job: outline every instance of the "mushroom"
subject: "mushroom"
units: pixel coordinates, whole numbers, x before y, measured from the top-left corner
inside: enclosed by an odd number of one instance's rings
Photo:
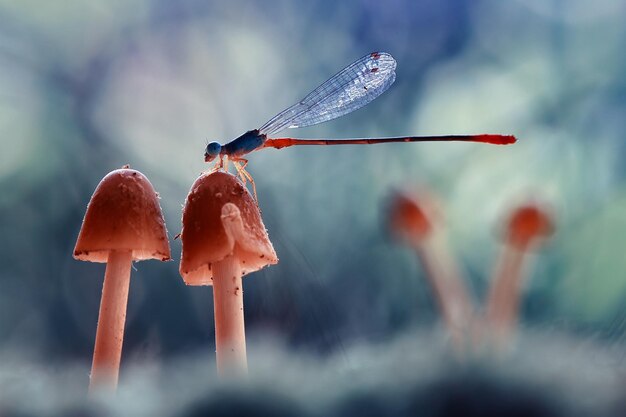
[[[117,385],[123,340],[129,286],[131,262],[135,260],[156,259],[163,261],[170,259],[170,249],[164,219],[158,201],[158,196],[148,179],[140,172],[125,167],[111,172],[104,177],[97,187],[90,200],[74,250],[74,256],[76,260],[107,263],[103,286],[90,379],[90,391],[99,386],[106,386],[114,389]]]
[[[414,194],[403,192],[396,192],[391,196],[389,208],[389,228],[396,237],[405,242],[417,253],[436,298],[438,305],[456,348],[461,350],[465,347],[467,334],[473,318],[474,311],[473,302],[467,290],[459,276],[458,270],[447,250],[434,199],[426,193]]]
[[[187,285],[213,285],[217,366],[220,376],[246,375],[247,366],[243,306],[242,276],[278,262],[277,256],[269,239],[257,204],[241,182],[234,176],[225,172],[217,171],[203,174],[192,185],[183,209],[181,238],[182,242],[182,256],[180,266],[180,273]]]
[[[508,343],[518,321],[520,296],[523,274],[523,263],[526,253],[537,247],[554,232],[553,222],[547,211],[538,204],[531,203],[515,208],[507,220],[502,253],[495,269],[490,290],[487,301],[486,322],[489,330],[497,347],[504,348]]]

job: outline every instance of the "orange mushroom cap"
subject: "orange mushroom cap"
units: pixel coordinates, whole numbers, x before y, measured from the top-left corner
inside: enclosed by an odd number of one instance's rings
[[[398,238],[408,240],[421,240],[429,236],[432,232],[433,228],[432,217],[434,209],[431,199],[426,195],[414,195],[410,193],[397,191],[390,197],[389,211],[389,227],[392,233]]]
[[[233,253],[239,261],[244,274],[256,271],[268,265],[277,263],[278,259],[261,218],[258,206],[243,184],[234,176],[225,172],[218,171],[202,174],[192,185],[183,209],[181,238],[182,242],[182,256],[180,266],[180,273],[187,285],[212,285],[213,274],[212,264],[220,261]]]
[[[122,251],[132,251],[132,260],[158,259],[164,261],[170,259],[170,249],[164,220],[158,200],[158,195],[146,177],[141,173],[135,170],[124,168],[110,172],[100,182],[90,200],[74,251],[74,259],[96,262],[107,262],[109,252],[113,250]]]
[[[525,204],[513,210],[508,220],[507,227],[507,239],[514,245],[520,248],[526,248],[535,240],[545,239],[553,234],[554,228],[553,222],[547,211],[538,205],[534,204]]]

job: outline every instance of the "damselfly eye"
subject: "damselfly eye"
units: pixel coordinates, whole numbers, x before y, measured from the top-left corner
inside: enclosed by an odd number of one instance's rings
[[[210,142],[206,147],[204,156],[205,162],[209,162],[213,161],[216,157],[220,155],[221,150],[221,146],[219,143],[215,142]]]
[[[208,156],[215,157],[219,155],[221,150],[221,145],[217,142],[211,142],[207,145],[205,153]]]

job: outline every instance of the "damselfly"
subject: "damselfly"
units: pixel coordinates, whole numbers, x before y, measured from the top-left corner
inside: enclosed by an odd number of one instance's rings
[[[215,170],[224,167],[228,160],[232,161],[242,179],[251,181],[256,198],[256,192],[253,179],[245,170],[248,161],[243,157],[256,150],[271,147],[278,149],[298,145],[350,145],[401,142],[451,141],[479,142],[500,145],[516,143],[516,138],[511,135],[488,134],[470,135],[418,136],[374,138],[324,139],[269,138],[285,129],[310,126],[331,120],[354,111],[366,105],[387,90],[395,80],[396,61],[390,54],[383,52],[374,52],[363,57],[345,68],[311,92],[299,102],[279,113],[259,128],[245,133],[239,137],[224,145],[214,142],[208,144],[205,151],[205,161],[210,162],[219,157]]]

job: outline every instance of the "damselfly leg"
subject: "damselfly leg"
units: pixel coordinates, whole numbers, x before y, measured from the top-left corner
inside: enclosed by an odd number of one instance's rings
[[[251,175],[247,172],[245,168],[248,164],[248,160],[241,158],[230,157],[230,159],[228,155],[220,155],[218,159],[213,166],[208,172],[213,173],[222,170],[228,173],[229,165],[229,160],[232,161],[234,167],[237,173],[237,175],[242,182],[245,188],[248,180],[252,186],[255,201],[258,201],[255,183]]]
[[[245,159],[233,159],[233,164],[238,174],[245,186],[247,181],[249,181],[252,187],[254,197],[255,201],[259,202],[258,201],[255,183],[253,178],[245,169],[249,161]]]

